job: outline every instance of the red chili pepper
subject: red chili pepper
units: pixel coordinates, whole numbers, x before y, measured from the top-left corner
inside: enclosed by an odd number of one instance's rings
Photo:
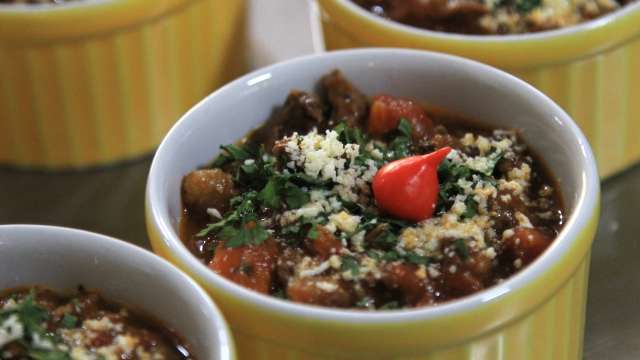
[[[438,166],[452,149],[448,146],[428,154],[409,157],[391,162],[382,167],[373,178],[372,186],[377,206],[384,211],[396,217],[417,222],[430,218],[434,212],[438,196],[439,188],[437,173]]]

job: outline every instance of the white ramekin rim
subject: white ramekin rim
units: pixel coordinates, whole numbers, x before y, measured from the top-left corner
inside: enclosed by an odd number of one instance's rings
[[[336,0],[343,6],[359,16],[373,21],[382,26],[411,35],[433,38],[442,40],[475,42],[480,43],[507,43],[514,42],[546,40],[550,38],[569,36],[582,32],[596,29],[606,25],[628,15],[633,12],[640,11],[640,2],[638,2],[626,5],[622,8],[595,19],[578,24],[562,28],[539,32],[520,34],[498,35],[482,35],[460,34],[423,29],[380,17],[368,11],[349,0]]]
[[[173,264],[145,249],[118,239],[101,234],[83,230],[58,226],[31,224],[10,224],[8,225],[0,225],[0,235],[10,238],[14,236],[18,241],[22,238],[37,236],[39,241],[46,242],[49,236],[58,235],[65,238],[65,242],[72,244],[77,241],[82,241],[87,246],[103,249],[107,248],[111,251],[125,253],[137,262],[144,264],[152,264],[166,271],[179,279],[181,292],[189,292],[200,305],[200,310],[208,314],[207,319],[212,319],[214,324],[209,324],[209,328],[213,328],[212,333],[220,347],[215,351],[220,359],[235,359],[233,342],[229,328],[220,310],[200,285]],[[68,247],[69,251],[73,251],[73,247]]]
[[[600,186],[595,159],[587,140],[579,128],[563,110],[544,94],[525,82],[500,70],[475,61],[451,55],[417,50],[386,48],[368,48],[364,49],[343,50],[300,57],[259,69],[239,78],[217,90],[198,103],[177,121],[161,143],[152,162],[147,182],[146,199],[150,226],[155,226],[161,239],[175,258],[192,273],[210,285],[229,295],[271,312],[283,315],[292,315],[309,321],[372,324],[384,324],[406,322],[427,321],[473,310],[480,306],[493,302],[514,291],[524,287],[560,260],[572,245],[572,239],[579,238],[580,234],[592,221],[599,202]],[[162,215],[162,199],[159,191],[162,181],[162,157],[168,146],[168,140],[178,134],[194,112],[204,104],[217,98],[226,96],[252,79],[262,78],[271,71],[299,63],[311,62],[320,57],[332,57],[339,68],[339,59],[354,56],[366,58],[390,52],[396,56],[421,56],[425,58],[439,58],[466,66],[473,70],[484,72],[487,76],[505,79],[517,87],[524,88],[537,100],[547,104],[553,112],[559,115],[555,120],[563,123],[565,130],[573,134],[580,152],[572,160],[579,162],[583,170],[580,190],[574,211],[553,244],[535,262],[502,283],[472,295],[434,306],[412,309],[388,311],[366,312],[355,310],[344,310],[299,304],[265,295],[247,289],[215,273],[192,255],[172,229],[171,220]]]

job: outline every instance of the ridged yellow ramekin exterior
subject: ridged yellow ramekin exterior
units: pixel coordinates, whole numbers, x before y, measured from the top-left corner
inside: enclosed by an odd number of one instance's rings
[[[345,4],[350,0],[319,0],[323,11],[322,19],[325,41],[328,49],[378,46],[415,48],[442,52],[471,58],[503,69],[527,81],[549,96],[569,113],[588,138],[597,160],[601,176],[606,177],[640,161],[640,72],[640,5],[636,4],[634,9],[626,9],[623,14],[612,14],[603,20],[579,27],[577,31],[559,31],[551,35],[538,34],[526,37],[510,36],[504,40],[452,35],[410,29],[377,19],[372,15],[363,15],[364,11],[354,10],[355,5]]]
[[[243,52],[244,0],[108,0],[81,4],[53,6],[46,9],[0,6],[0,163],[20,167],[53,169],[90,167],[109,164],[141,156],[152,151],[178,117],[213,89],[236,76],[244,69]]]
[[[367,323],[363,321],[308,320],[291,314],[276,313],[250,304],[241,298],[231,296],[189,270],[188,266],[175,256],[162,237],[147,202],[147,229],[154,251],[187,272],[207,290],[220,306],[232,329],[240,359],[288,359],[292,360],[333,359],[415,359],[432,360],[511,359],[548,360],[578,359],[582,357],[586,297],[591,244],[595,234],[599,213],[599,207],[594,208],[587,224],[576,238],[570,239],[571,245],[560,259],[524,287],[502,294],[478,307],[446,317],[429,320],[401,321],[385,323]]]

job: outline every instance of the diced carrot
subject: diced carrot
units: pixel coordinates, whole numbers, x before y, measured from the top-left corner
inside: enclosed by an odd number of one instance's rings
[[[209,267],[219,274],[227,278],[236,283],[248,288],[266,294],[269,292],[276,263],[279,250],[276,242],[271,238],[258,245],[246,245],[241,247],[231,248],[226,248],[221,241],[215,249],[215,255],[209,264]]]
[[[315,254],[323,259],[328,259],[332,254],[337,254],[342,247],[342,242],[338,239],[323,226],[321,225],[316,225],[317,235],[316,239],[308,239],[311,243],[312,249]]]
[[[404,118],[411,123],[414,139],[423,138],[426,134],[434,125],[428,116],[423,106],[411,100],[392,97],[385,95],[379,95],[374,98],[370,109],[368,125],[368,129],[369,133],[375,136],[380,136],[397,128],[401,119]]]

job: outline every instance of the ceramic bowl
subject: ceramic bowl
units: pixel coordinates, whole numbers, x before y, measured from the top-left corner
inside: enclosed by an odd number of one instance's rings
[[[80,284],[91,290],[96,290],[107,299],[141,311],[173,329],[191,345],[193,353],[198,359],[235,360],[234,345],[226,323],[220,312],[207,295],[194,281],[168,262],[141,248],[103,235],[68,228],[34,225],[1,225],[0,230],[0,290],[27,286],[40,285],[62,292],[73,292]]]
[[[465,57],[483,62],[510,72],[533,85],[550,97],[570,114],[582,130],[592,145],[602,176],[609,176],[640,161],[640,101],[640,67],[640,3],[630,4],[622,9],[592,21],[558,30],[520,35],[474,36],[437,32],[419,29],[381,18],[359,7],[349,0],[319,0],[322,10],[322,20],[326,45],[330,50],[357,47],[382,46],[403,47],[437,51]]]
[[[240,74],[244,62],[242,37],[244,13],[244,0],[83,0],[60,4],[24,5],[0,4],[0,110],[0,164],[26,168],[61,169],[95,167],[124,161],[148,154],[154,149],[178,117],[213,89]]]
[[[572,119],[549,98],[524,82],[501,71],[476,62],[443,54],[399,49],[364,49],[334,52],[296,59],[264,68],[232,82],[206,98],[182,117],[162,142],[154,158],[149,175],[146,195],[147,229],[154,251],[186,271],[207,290],[220,306],[231,326],[241,357],[249,359],[400,358],[423,359],[558,359],[579,358],[582,348],[590,248],[599,217],[599,182],[596,165],[587,141]],[[384,93],[413,98],[480,120],[491,126],[521,129],[523,138],[544,161],[557,179],[569,217],[557,239],[533,264],[501,284],[468,297],[431,307],[397,311],[367,312],[314,307],[281,300],[248,290],[216,274],[191,254],[178,237],[179,220],[182,213],[180,194],[181,179],[185,174],[209,161],[217,154],[219,145],[231,143],[262,123],[283,100],[291,89],[312,90],[320,76],[334,69],[340,69],[360,90],[369,95]]]

